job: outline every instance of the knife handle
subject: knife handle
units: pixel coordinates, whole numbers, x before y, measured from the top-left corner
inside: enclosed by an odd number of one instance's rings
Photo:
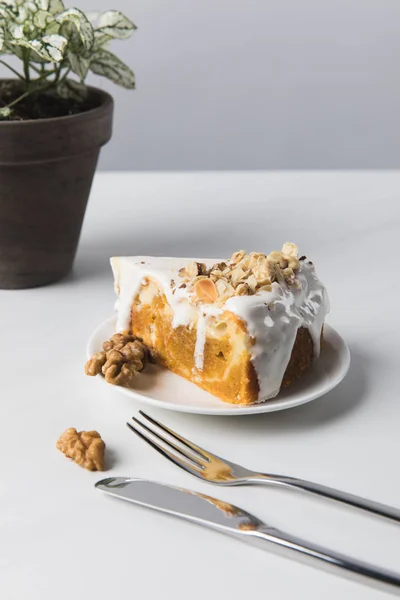
[[[329,571],[341,570],[343,574],[347,573],[351,579],[365,580],[366,578],[377,587],[400,596],[400,574],[351,558],[338,552],[329,550],[319,545],[307,542],[300,538],[282,532],[276,529],[264,526],[254,531],[245,532],[247,539],[258,546],[264,545],[264,542],[268,542],[275,546],[275,548],[297,554],[296,558],[313,565],[321,567]]]

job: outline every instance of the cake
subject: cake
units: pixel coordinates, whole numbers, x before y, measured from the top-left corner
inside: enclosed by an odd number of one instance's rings
[[[327,295],[324,287],[317,277],[313,263],[304,257],[298,258],[297,247],[287,242],[280,251],[268,254],[235,252],[229,260],[194,259],[150,257],[115,257],[111,259],[117,297],[117,331],[138,337],[150,348],[157,362],[226,402],[247,405],[265,401],[277,395],[281,388],[288,386],[305,372],[320,353],[324,322],[328,307]]]

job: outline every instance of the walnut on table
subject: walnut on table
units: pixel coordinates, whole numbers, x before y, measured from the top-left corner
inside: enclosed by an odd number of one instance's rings
[[[85,366],[85,371],[87,375],[92,376],[102,374],[108,383],[121,386],[131,387],[136,374],[143,370],[146,363],[153,362],[153,357],[150,350],[135,336],[118,333],[113,335],[110,339],[103,344],[103,351],[95,354],[87,362]]]
[[[91,471],[104,471],[104,462],[105,444],[100,435],[97,431],[83,431],[77,432],[76,428],[68,428],[60,437],[57,442],[56,447],[68,457],[72,459],[79,465]]]

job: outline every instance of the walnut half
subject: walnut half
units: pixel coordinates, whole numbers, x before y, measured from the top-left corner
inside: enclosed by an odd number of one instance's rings
[[[106,361],[106,351],[96,353],[89,359],[85,365],[85,374],[91,376],[95,376],[102,373],[102,368]]]
[[[135,376],[138,372],[142,371],[146,363],[155,361],[150,349],[134,336],[117,333],[112,336],[109,341],[104,342],[102,352],[95,353],[85,364],[85,373],[90,376],[102,374],[108,383],[126,387],[131,387]]]
[[[60,437],[57,442],[56,447],[68,457],[72,459],[79,465],[91,471],[104,471],[104,462],[105,444],[100,435],[97,431],[83,431],[77,432],[76,428],[68,428]]]

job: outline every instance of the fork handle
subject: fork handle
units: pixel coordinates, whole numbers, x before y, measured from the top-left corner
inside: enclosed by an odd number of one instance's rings
[[[268,484],[273,484],[302,490],[320,496],[335,500],[343,503],[395,521],[400,522],[400,510],[396,508],[355,495],[320,484],[301,479],[276,475],[260,474],[251,479],[251,483]]]
[[[341,570],[343,574],[347,574],[352,579],[357,579],[361,580],[366,578],[378,588],[400,595],[400,574],[381,568],[373,566],[369,564],[309,542],[297,537],[263,525],[260,529],[250,533],[248,541],[258,546],[263,546],[265,541],[272,543],[276,549],[281,548],[284,552],[289,551],[296,554],[296,558],[312,565],[321,567],[328,571]]]

